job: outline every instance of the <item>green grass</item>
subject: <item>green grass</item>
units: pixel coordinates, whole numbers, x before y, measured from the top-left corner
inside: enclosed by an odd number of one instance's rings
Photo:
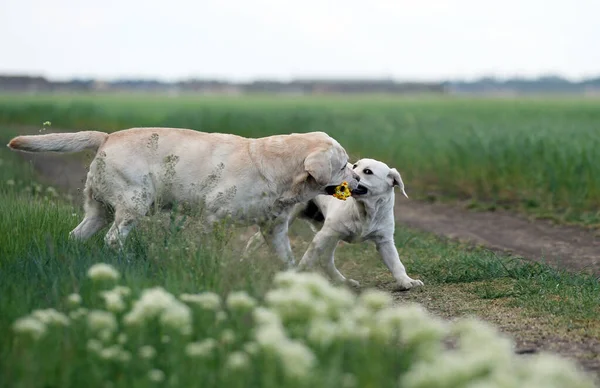
[[[111,130],[140,125],[170,125],[253,136],[324,129],[337,138],[355,158],[374,156],[400,169],[411,194],[417,191],[425,195],[431,191],[455,198],[467,198],[532,211],[569,221],[597,224],[598,187],[593,179],[598,170],[589,153],[599,140],[592,130],[598,117],[596,101],[535,100],[519,101],[481,101],[426,99],[274,99],[265,97],[249,99],[226,99],[123,97],[117,98],[83,97],[0,98],[0,122],[39,125],[48,119],[56,127]],[[236,230],[220,229],[209,235],[200,234],[192,221],[182,228],[178,218],[168,215],[152,215],[131,235],[124,252],[111,251],[104,246],[101,233],[85,243],[71,242],[66,237],[81,219],[81,210],[62,199],[62,194],[38,183],[31,167],[21,161],[17,155],[3,148],[0,152],[0,331],[0,386],[104,386],[99,382],[110,379],[117,386],[149,386],[144,373],[152,367],[182,378],[180,382],[216,386],[320,386],[339,385],[342,380],[358,379],[358,386],[396,386],[398,373],[408,368],[411,361],[400,349],[351,342],[330,351],[315,350],[322,365],[308,381],[286,381],[272,359],[253,360],[256,371],[245,375],[228,374],[224,367],[226,352],[242,346],[252,335],[248,318],[227,319],[219,332],[229,328],[240,334],[230,349],[225,349],[209,363],[192,363],[180,354],[184,343],[175,337],[165,344],[158,326],[138,334],[128,331],[133,349],[149,342],[163,354],[151,366],[139,362],[133,367],[96,361],[85,348],[89,335],[85,326],[54,333],[41,343],[26,342],[11,331],[12,322],[35,309],[51,307],[68,312],[67,294],[80,293],[88,307],[101,308],[96,287],[85,275],[93,263],[106,262],[117,268],[135,297],[144,289],[160,285],[175,295],[211,291],[223,297],[233,290],[244,290],[261,302],[281,264],[264,250],[250,261],[238,261],[244,241]],[[554,315],[565,325],[584,325],[593,338],[600,338],[599,283],[591,276],[566,273],[545,266],[497,256],[483,249],[471,249],[398,226],[395,237],[403,261],[412,277],[425,280],[425,288],[449,290],[458,285],[478,301],[504,300],[530,314]],[[335,256],[343,273],[360,281],[366,287],[381,287],[394,281],[370,245],[344,245]],[[198,317],[195,340],[218,335],[209,318]],[[300,236],[293,245],[300,256],[309,240],[300,222],[291,232]],[[1,130],[0,138],[7,140],[15,131]],[[421,289],[409,292],[418,299]]]
[[[233,98],[184,96],[175,98],[133,95],[115,96],[40,96],[0,95],[0,123],[40,125],[49,119],[56,128],[97,129],[111,131],[136,126],[173,126],[254,136],[322,130],[337,138],[354,159],[370,157],[382,160],[399,169],[412,197],[470,200],[473,208],[509,208],[564,222],[598,226],[600,219],[600,166],[594,159],[600,144],[600,100],[578,98],[568,99],[516,99],[512,100],[440,98],[431,97],[397,98],[379,96],[361,97],[274,97],[262,96]]]
[[[416,324],[414,312],[406,311],[406,334],[419,327],[422,345],[391,346],[388,342],[348,339],[331,348],[322,348],[310,342],[310,321],[299,322],[296,318],[285,322],[290,336],[307,342],[319,361],[309,378],[286,377],[284,364],[267,350],[251,357],[252,368],[234,371],[227,368],[227,356],[253,342],[252,318],[227,310],[227,318],[219,324],[214,312],[194,309],[193,333],[186,337],[163,327],[157,319],[141,329],[120,324],[118,332],[104,340],[102,332],[94,332],[85,319],[73,319],[69,328],[51,327],[45,337],[37,341],[12,332],[12,324],[35,309],[54,308],[64,312],[73,311],[66,298],[70,293],[79,293],[88,309],[104,309],[99,291],[110,286],[93,283],[86,275],[88,268],[98,262],[109,263],[121,273],[120,283],[130,287],[133,301],[144,289],[160,286],[176,296],[182,293],[214,292],[223,298],[233,291],[243,290],[260,302],[272,285],[274,275],[282,266],[264,250],[250,260],[239,262],[240,250],[245,241],[234,229],[222,228],[208,234],[200,234],[194,222],[181,223],[172,213],[149,216],[131,236],[123,252],[116,252],[104,247],[101,233],[85,243],[68,241],[67,234],[81,219],[80,210],[38,183],[30,167],[19,160],[16,154],[1,149],[0,156],[4,168],[0,169],[0,328],[0,374],[3,386],[27,387],[48,386],[74,387],[78,386],[103,387],[107,381],[115,387],[150,386],[149,371],[156,368],[165,374],[165,382],[173,385],[289,387],[328,386],[396,386],[398,376],[408,376],[425,352],[439,353],[435,326],[430,317],[422,316],[423,322]],[[446,243],[430,236],[399,228],[396,236],[403,260],[412,276],[423,278],[427,287],[443,287],[454,284],[466,285],[501,280],[510,282],[510,296],[516,304],[541,312],[567,317],[573,321],[597,318],[598,283],[593,278],[554,271],[548,267],[507,260],[482,250],[466,251],[459,245]],[[393,280],[370,245],[344,245],[337,254],[341,270],[369,287]],[[517,373],[519,363],[507,365],[497,361],[495,353],[474,357],[473,368],[463,374],[440,375],[439,379],[491,379],[494,368],[507,367],[518,381],[524,382],[529,374],[563,373],[557,364],[550,372],[523,365],[523,371]],[[207,359],[192,359],[183,351],[188,343],[213,338],[221,343]],[[104,359],[101,353],[90,349],[95,338],[106,349],[117,346],[133,360]],[[296,253],[301,254],[307,242],[306,228],[299,222],[294,227]],[[488,290],[474,289],[481,299],[504,297],[491,285]],[[141,346],[153,346],[158,355],[149,361],[138,355]],[[466,349],[448,355],[462,360],[474,351],[465,345]],[[286,309],[293,299],[282,302],[282,308],[293,315],[302,308]],[[429,366],[428,376],[440,366],[437,362]],[[282,297],[294,296],[294,290],[283,290]],[[478,329],[469,334],[477,338],[483,334]],[[481,372],[481,360],[485,360],[487,372]],[[226,340],[226,332],[235,334],[231,340]],[[122,335],[128,340],[116,346]],[[348,320],[342,315],[338,325]],[[116,313],[120,321],[125,313]]]

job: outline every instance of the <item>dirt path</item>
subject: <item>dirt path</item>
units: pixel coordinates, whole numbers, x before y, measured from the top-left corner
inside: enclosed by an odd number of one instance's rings
[[[583,271],[600,275],[600,234],[579,227],[558,226],[544,220],[532,220],[505,211],[483,212],[470,211],[456,206],[425,203],[398,198],[396,205],[397,221],[404,225],[454,239],[488,247],[495,250],[510,252],[511,254],[538,261],[544,261],[551,265],[573,271]]]

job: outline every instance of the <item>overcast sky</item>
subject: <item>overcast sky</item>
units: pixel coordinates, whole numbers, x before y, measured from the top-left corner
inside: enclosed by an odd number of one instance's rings
[[[298,1],[274,0],[95,0],[0,0],[0,73],[36,74],[55,79],[74,77],[93,77],[105,79],[124,77],[154,77],[169,81],[191,77],[216,77],[238,80],[261,78],[320,77],[391,77],[401,80],[435,80],[449,78],[471,78],[484,75],[511,76],[516,75],[529,76],[556,73],[575,79],[600,73],[600,0],[384,0],[306,0]]]

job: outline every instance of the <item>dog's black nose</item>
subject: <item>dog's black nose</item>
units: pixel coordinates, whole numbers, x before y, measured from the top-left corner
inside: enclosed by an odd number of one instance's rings
[[[360,177],[358,175],[356,178],[357,183],[358,182],[360,181]]]

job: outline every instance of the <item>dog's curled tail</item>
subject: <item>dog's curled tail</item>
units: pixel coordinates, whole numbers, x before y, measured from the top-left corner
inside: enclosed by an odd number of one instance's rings
[[[87,149],[96,150],[106,141],[108,134],[103,132],[95,131],[84,131],[72,133],[57,133],[40,135],[22,136],[15,137],[8,143],[8,147],[14,150],[30,152],[77,152]]]

